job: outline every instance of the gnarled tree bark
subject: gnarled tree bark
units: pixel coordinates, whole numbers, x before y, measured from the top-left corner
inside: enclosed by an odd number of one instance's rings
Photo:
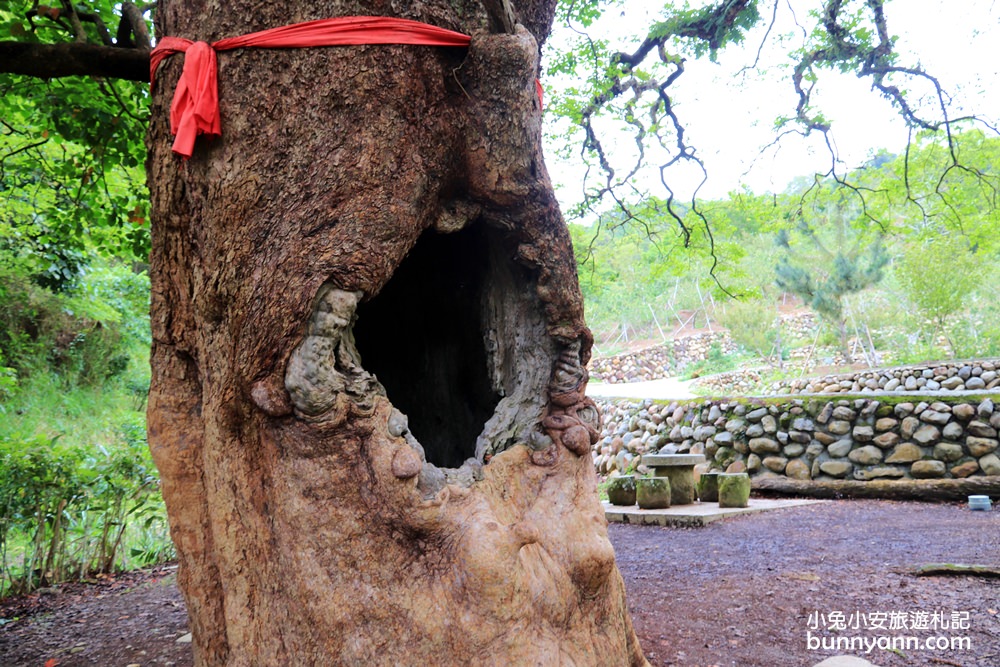
[[[591,336],[585,325],[570,243],[540,155],[540,105],[535,92],[539,47],[552,22],[553,0],[525,0],[514,5],[521,24],[512,35],[493,35],[483,5],[470,1],[233,3],[160,1],[157,33],[208,41],[310,19],[365,14],[400,16],[472,34],[470,49],[392,46],[233,51],[218,56],[223,138],[198,144],[193,159],[181,163],[170,153],[169,95],[183,65],[177,56],[161,66],[154,95],[148,166],[153,206],[153,378],[149,407],[149,439],[163,483],[199,665],[352,665],[356,664],[645,665],[628,616],[589,457],[599,415],[584,393]]]

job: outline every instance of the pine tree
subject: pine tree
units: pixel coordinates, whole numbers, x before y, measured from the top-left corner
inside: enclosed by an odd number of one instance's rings
[[[878,283],[883,278],[883,270],[890,259],[879,236],[872,237],[852,226],[848,209],[841,200],[830,205],[817,205],[807,218],[805,210],[791,233],[787,230],[779,231],[777,243],[785,251],[776,268],[776,283],[779,288],[798,296],[825,321],[836,329],[843,354],[850,360],[844,303],[844,297]]]

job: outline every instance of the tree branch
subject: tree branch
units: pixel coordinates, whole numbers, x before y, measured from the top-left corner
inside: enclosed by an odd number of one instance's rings
[[[717,51],[742,12],[748,9],[751,0],[728,0],[706,8],[695,18],[679,23],[671,29],[664,30],[665,24],[657,25],[634,52],[630,54],[621,52],[616,55],[617,61],[625,66],[625,71],[630,71],[645,59],[654,48],[659,48],[675,37],[704,41],[712,52]]]
[[[98,76],[144,82],[149,82],[149,51],[78,43],[44,44],[0,41],[0,72],[26,75],[45,79],[72,76]]]
[[[513,8],[508,0],[483,0],[483,4],[490,18],[490,32],[497,34],[515,34],[516,19]]]
[[[87,36],[80,17],[77,13],[75,8],[70,0],[62,0],[63,14],[68,17],[73,30],[75,43],[87,43]]]
[[[96,12],[86,12],[76,7],[75,13],[81,21],[89,22],[94,24],[96,28],[101,41],[104,45],[112,46],[114,43],[107,28],[99,14]]]
[[[122,16],[117,35],[117,46],[122,47],[131,47],[149,51],[151,48],[151,41],[146,22],[143,16],[143,9],[130,2],[123,2],[122,7]]]
[[[974,576],[1000,578],[1000,568],[983,565],[975,565],[944,563],[931,563],[916,568],[912,573],[916,576]]]
[[[644,142],[648,135],[668,154],[668,159],[659,165],[660,181],[666,192],[665,211],[677,226],[682,246],[691,247],[693,229],[685,221],[674,192],[667,183],[666,170],[683,163],[695,164],[703,178],[692,194],[689,211],[703,229],[712,261],[709,274],[722,291],[732,296],[719,280],[716,271],[719,264],[710,220],[701,212],[697,196],[708,177],[705,166],[685,137],[685,128],[675,111],[668,89],[684,72],[685,59],[670,50],[676,39],[694,43],[695,52],[704,47],[713,54],[727,43],[741,41],[746,27],[758,19],[756,3],[749,0],[721,0],[716,4],[703,9],[678,12],[674,17],[652,27],[643,41],[632,53],[619,52],[611,55],[612,68],[602,74],[608,77],[607,85],[598,88],[581,110],[577,123],[585,132],[583,151],[595,155],[605,178],[604,184],[594,191],[587,190],[590,168],[584,178],[584,207],[593,211],[592,204],[609,195],[626,218],[621,222],[638,222],[649,230],[648,224],[628,207],[615,190],[624,187],[635,189],[630,180],[647,162]],[[625,108],[620,110],[626,123],[634,128],[638,154],[635,163],[627,175],[619,177],[611,163],[595,128],[594,119],[617,103]],[[664,67],[668,70],[652,75],[638,70],[649,59],[653,59],[653,67]],[[636,112],[642,104],[642,97],[650,98],[648,121],[644,122]]]

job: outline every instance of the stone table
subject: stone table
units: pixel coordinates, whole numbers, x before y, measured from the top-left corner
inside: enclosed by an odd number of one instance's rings
[[[696,496],[695,489],[694,466],[706,461],[705,456],[698,454],[647,454],[642,457],[642,464],[652,469],[653,476],[668,478],[671,486],[671,505],[684,505],[694,503]]]

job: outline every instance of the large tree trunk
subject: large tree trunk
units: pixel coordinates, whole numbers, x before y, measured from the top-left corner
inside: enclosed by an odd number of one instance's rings
[[[180,162],[169,152],[168,99],[183,64],[178,56],[161,65],[154,94],[148,163],[153,205],[153,379],[149,407],[150,443],[163,483],[199,665],[645,665],[626,611],[623,587],[596,494],[589,449],[598,425],[597,410],[583,395],[590,347],[570,244],[541,157],[536,38],[545,38],[553,15],[553,0],[526,0],[515,7],[523,25],[515,35],[490,35],[487,14],[477,2],[183,2],[160,0],[157,33],[207,41],[315,18],[362,14],[399,15],[474,35],[470,49],[392,46],[233,51],[218,57],[223,138],[198,144],[190,162]]]

